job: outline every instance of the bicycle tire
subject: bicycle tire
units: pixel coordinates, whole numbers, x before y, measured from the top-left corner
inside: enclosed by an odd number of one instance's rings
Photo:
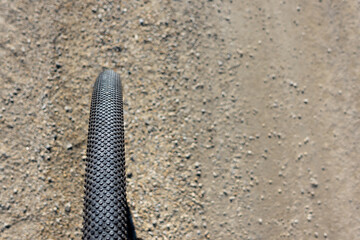
[[[87,148],[87,154],[85,176],[85,191],[84,204],[83,227],[83,239],[136,239],[134,228],[132,222],[131,215],[127,204],[126,193],[125,155],[124,138],[122,88],[119,75],[110,70],[106,70],[99,75],[94,85],[91,102]]]

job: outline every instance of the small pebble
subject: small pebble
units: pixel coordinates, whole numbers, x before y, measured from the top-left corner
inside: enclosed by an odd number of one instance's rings
[[[310,183],[313,188],[317,188],[318,186],[318,182],[315,178],[311,178],[310,181]]]
[[[72,108],[69,106],[65,106],[65,108],[64,108],[66,112],[72,112]]]
[[[72,150],[73,149],[73,145],[70,143],[66,145],[66,149],[68,150]]]
[[[71,211],[71,203],[69,202],[65,204],[65,212],[70,213]]]
[[[50,152],[51,152],[52,148],[51,145],[48,144],[44,147]]]
[[[199,168],[200,167],[200,163],[199,162],[195,162],[194,166],[195,164],[195,168]]]

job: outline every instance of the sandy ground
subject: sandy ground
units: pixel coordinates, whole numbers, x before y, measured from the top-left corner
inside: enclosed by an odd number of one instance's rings
[[[81,239],[84,166],[90,97],[95,78],[103,69],[110,68],[121,74],[124,87],[128,196],[139,237],[149,239],[360,239],[360,150],[359,146],[360,108],[360,6],[358,1],[242,1],[238,0],[158,1],[0,1],[0,174],[0,239]]]

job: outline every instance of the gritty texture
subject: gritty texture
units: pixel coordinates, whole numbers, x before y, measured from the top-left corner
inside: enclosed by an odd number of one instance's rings
[[[146,239],[358,239],[360,235],[359,145],[360,75],[359,51],[360,47],[360,6],[358,1],[272,1],[209,0],[81,1],[12,1],[0,0],[0,208],[0,239],[80,239],[82,226],[86,141],[92,85],[97,75],[104,69],[112,69],[120,74],[123,85],[127,188],[127,196],[138,236]]]

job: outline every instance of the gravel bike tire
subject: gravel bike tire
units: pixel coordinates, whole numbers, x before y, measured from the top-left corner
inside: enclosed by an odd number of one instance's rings
[[[124,138],[123,113],[122,87],[119,75],[110,70],[106,70],[99,75],[95,82],[92,95],[89,124],[87,148],[87,154],[85,176],[85,191],[84,204],[83,227],[83,235],[82,239],[136,239],[135,233],[129,209],[127,204],[126,193],[125,155]]]

